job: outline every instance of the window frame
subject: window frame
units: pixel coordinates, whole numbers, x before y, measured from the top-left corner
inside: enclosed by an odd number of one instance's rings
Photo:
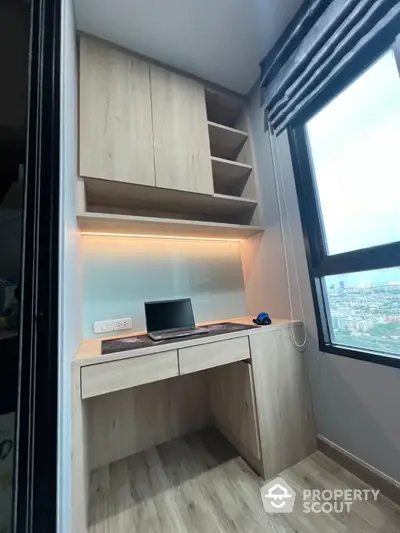
[[[330,316],[328,308],[328,301],[323,280],[324,276],[395,267],[400,266],[400,241],[328,256],[325,245],[323,222],[321,218],[317,187],[314,178],[312,157],[306,129],[307,122],[351,84],[385,53],[391,48],[394,50],[400,77],[400,52],[399,39],[395,40],[382,39],[362,57],[357,58],[341,76],[313,101],[288,129],[288,134],[300,214],[307,261],[316,318],[320,351],[393,367],[400,368],[400,356],[376,352],[334,344],[330,336]]]

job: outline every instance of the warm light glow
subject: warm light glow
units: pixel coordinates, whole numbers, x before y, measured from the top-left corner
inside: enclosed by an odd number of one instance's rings
[[[82,235],[91,236],[121,237],[128,238],[163,239],[188,240],[214,241],[235,242],[240,242],[243,240],[239,238],[224,238],[202,237],[181,236],[155,235],[133,234],[124,234],[120,233],[116,234],[112,233],[85,232],[81,232]]]

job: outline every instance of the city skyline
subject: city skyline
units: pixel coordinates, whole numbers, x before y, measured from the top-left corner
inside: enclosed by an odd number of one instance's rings
[[[390,282],[376,283],[364,286],[356,285],[346,285],[342,276],[331,276],[325,279],[331,327],[332,343],[343,345],[400,356],[400,282]],[[386,269],[390,271],[399,269]]]

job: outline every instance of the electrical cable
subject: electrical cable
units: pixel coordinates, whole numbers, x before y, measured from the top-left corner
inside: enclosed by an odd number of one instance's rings
[[[276,137],[273,135],[270,123],[268,121],[268,127],[272,160],[274,179],[276,191],[278,207],[278,211],[282,233],[282,240],[287,281],[290,312],[291,328],[291,339],[294,345],[298,350],[302,350],[307,345],[307,332],[305,322],[305,317],[300,288],[297,264],[294,248],[293,237],[287,204],[285,189],[280,161],[280,152]],[[295,330],[293,320],[293,307],[289,269],[287,248],[280,192],[279,193],[278,171],[279,169],[279,178],[282,188],[285,211],[289,233],[294,266],[295,276],[297,288],[302,321],[304,326],[304,341],[299,344],[296,339],[295,334]],[[277,158],[275,154],[273,138],[275,143]]]

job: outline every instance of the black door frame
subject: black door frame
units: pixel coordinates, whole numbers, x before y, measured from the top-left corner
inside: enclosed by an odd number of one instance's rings
[[[31,0],[31,7],[28,109],[22,258],[21,295],[21,320],[19,362],[19,380],[16,443],[16,455],[13,523],[15,533],[55,533],[57,514],[57,447],[58,391],[58,292],[59,218],[59,142],[61,0]]]

